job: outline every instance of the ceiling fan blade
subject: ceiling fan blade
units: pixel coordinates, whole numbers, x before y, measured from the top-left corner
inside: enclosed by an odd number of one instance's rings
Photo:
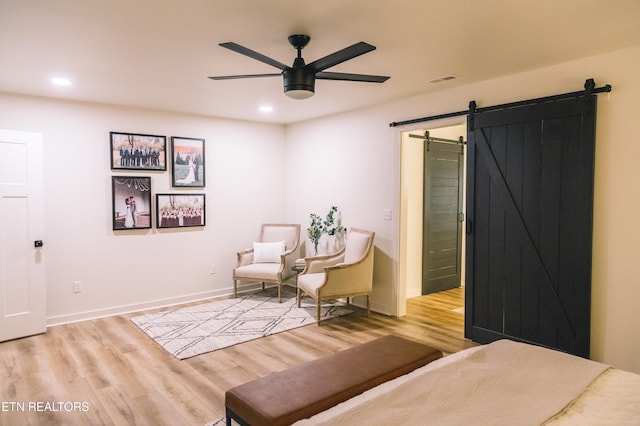
[[[207,77],[213,80],[225,80],[236,79],[255,78],[268,77],[279,76],[283,75],[280,73],[273,73],[269,74],[261,74],[239,75],[221,76],[217,76]]]
[[[346,61],[376,49],[376,47],[364,42],[360,42],[326,56],[310,63],[306,66],[312,69],[316,72],[322,71],[326,69]]]
[[[233,42],[226,42],[224,43],[220,43],[219,46],[226,48],[259,61],[275,67],[279,69],[284,71],[288,66],[278,61]]]
[[[363,82],[367,82],[382,83],[389,79],[389,76],[366,75],[360,74],[343,73],[331,72],[320,72],[316,74],[316,79],[333,80],[356,81]]]

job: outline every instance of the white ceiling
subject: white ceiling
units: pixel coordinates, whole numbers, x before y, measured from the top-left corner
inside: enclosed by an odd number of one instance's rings
[[[15,93],[143,107],[231,118],[280,123],[290,123],[368,106],[422,93],[529,70],[640,43],[640,0],[393,0],[100,0],[0,0],[0,92]],[[377,50],[326,70],[392,76],[384,84],[318,80],[314,98],[296,101],[285,97],[280,77],[241,80],[213,81],[207,76],[279,72],[275,68],[218,46],[222,42],[233,41],[289,65],[297,53],[288,43],[287,36],[298,33],[311,35],[311,42],[302,52],[307,63],[362,40],[376,46]],[[55,76],[67,77],[74,83],[68,87],[53,86],[48,80]],[[429,81],[453,74],[457,79],[436,84]],[[274,111],[266,114],[257,110],[263,104],[273,105]]]

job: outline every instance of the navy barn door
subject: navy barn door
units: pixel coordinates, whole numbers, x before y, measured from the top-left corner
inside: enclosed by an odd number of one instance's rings
[[[580,97],[470,114],[468,120],[467,240],[465,306],[465,337],[485,344],[503,337],[542,345],[585,357],[589,357],[590,335],[591,265],[596,95],[585,95]]]

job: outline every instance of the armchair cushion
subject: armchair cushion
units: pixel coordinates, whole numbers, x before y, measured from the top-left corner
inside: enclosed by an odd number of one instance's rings
[[[343,262],[348,264],[357,262],[359,260],[365,255],[369,245],[371,239],[370,235],[357,232],[351,232],[348,237],[348,241],[345,249]]]
[[[281,255],[285,250],[285,241],[271,242],[253,242],[253,263],[281,263]]]
[[[318,296],[318,289],[324,285],[326,281],[326,272],[320,272],[318,273],[313,273],[303,274],[298,277],[298,287],[304,289],[305,292]]]
[[[281,263],[254,263],[239,267],[235,271],[235,275],[236,279],[251,280],[277,280],[281,267]]]

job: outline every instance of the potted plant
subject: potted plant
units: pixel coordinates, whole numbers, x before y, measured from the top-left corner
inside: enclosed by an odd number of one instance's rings
[[[310,226],[306,229],[308,238],[312,243],[314,247],[314,253],[317,254],[318,252],[318,244],[321,237],[324,232],[324,227],[323,222],[321,217],[314,213],[310,214],[311,221]]]
[[[347,229],[341,223],[341,216],[336,206],[332,206],[324,219],[314,213],[310,214],[311,221],[310,225],[307,229],[307,235],[314,247],[314,251],[316,255],[320,254],[318,248],[320,241],[325,234],[324,246],[323,254],[328,254],[332,252],[338,251],[344,241],[343,237]],[[327,247],[331,244],[331,248]]]

